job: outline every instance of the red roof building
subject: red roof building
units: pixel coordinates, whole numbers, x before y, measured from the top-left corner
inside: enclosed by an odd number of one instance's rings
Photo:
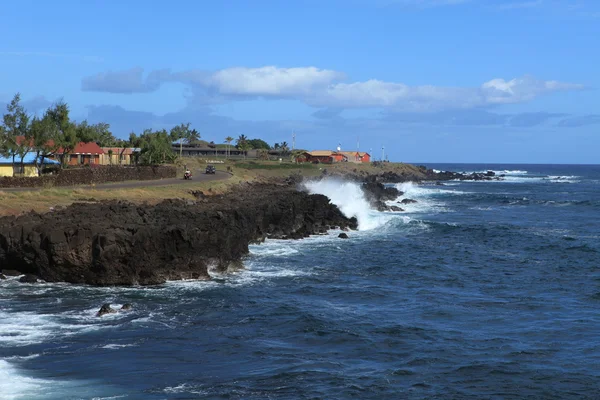
[[[74,166],[77,165],[81,165],[100,164],[100,156],[104,154],[104,151],[94,142],[85,143],[83,142],[79,142],[72,151],[69,152],[65,161],[66,164]],[[56,152],[54,158],[59,159],[64,151],[61,147]]]

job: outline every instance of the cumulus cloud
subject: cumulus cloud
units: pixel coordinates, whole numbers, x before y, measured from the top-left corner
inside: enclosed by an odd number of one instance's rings
[[[256,68],[236,67],[211,72],[200,70],[191,70],[174,73],[164,70],[153,71],[144,79],[142,68],[134,68],[125,71],[101,73],[84,79],[82,83],[83,90],[117,93],[136,93],[153,91],[166,82],[180,82],[190,86],[193,94],[191,101],[200,104],[213,104],[228,101],[257,98],[282,98],[298,100],[319,108],[381,108],[398,111],[428,112],[449,109],[464,109],[525,102],[552,92],[583,89],[584,85],[541,80],[528,76],[507,80],[500,78],[490,80],[477,87],[447,87],[428,85],[410,86],[403,83],[387,82],[375,79],[359,82],[347,82],[342,72],[311,67],[281,68],[274,66]]]
[[[258,68],[250,68],[240,67],[223,69],[210,74],[202,71],[189,71],[173,75],[174,79],[198,85],[218,94],[230,96],[249,96],[278,97],[307,95],[326,86],[334,81],[344,79],[344,74],[335,71],[319,69],[314,67],[280,68],[273,66],[267,66]]]

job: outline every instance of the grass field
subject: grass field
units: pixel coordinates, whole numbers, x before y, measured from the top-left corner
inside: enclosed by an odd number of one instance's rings
[[[330,165],[317,164],[298,164],[287,162],[249,160],[231,161],[227,160],[223,163],[214,163],[217,170],[230,172],[233,176],[227,180],[206,182],[190,181],[180,185],[143,187],[123,189],[103,189],[101,185],[93,188],[44,188],[40,190],[17,192],[9,192],[0,190],[0,215],[17,215],[27,211],[46,212],[58,206],[64,206],[77,202],[92,202],[113,199],[130,201],[136,203],[144,203],[155,204],[165,199],[177,198],[182,199],[194,199],[191,190],[200,190],[208,194],[215,194],[225,192],[233,185],[243,182],[268,180],[277,177],[284,177],[293,174],[299,174],[307,177],[320,176],[325,168],[329,171],[365,172],[370,174],[386,171],[414,173],[419,172],[418,168],[409,164],[386,163],[382,166],[342,163]],[[213,159],[186,158],[177,160],[176,165],[183,175],[183,165],[194,170],[202,170]]]

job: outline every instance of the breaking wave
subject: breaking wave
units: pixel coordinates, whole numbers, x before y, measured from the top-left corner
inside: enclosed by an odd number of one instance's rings
[[[371,230],[379,227],[391,220],[394,216],[390,214],[381,213],[372,209],[359,184],[352,182],[332,178],[328,178],[317,181],[310,181],[303,183],[304,188],[312,194],[321,194],[327,196],[333,204],[337,205],[343,214],[349,218],[353,217],[357,218],[359,230]]]

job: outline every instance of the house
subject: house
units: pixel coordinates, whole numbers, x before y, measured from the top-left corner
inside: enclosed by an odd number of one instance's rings
[[[28,152],[25,156],[22,164],[19,156],[15,156],[14,165],[12,157],[0,157],[0,176],[10,177],[17,176],[35,177],[38,176],[38,169],[35,164],[36,154],[32,152]],[[38,159],[38,166],[43,164],[43,167],[60,164],[57,161],[46,158],[42,160],[40,156]]]
[[[361,163],[369,163],[370,161],[370,156],[369,154],[365,152],[353,151],[341,151],[338,153],[340,153],[346,156],[348,162]]]
[[[102,147],[103,154],[100,155],[100,165],[130,165],[134,164],[135,158],[135,154],[139,153],[139,149],[135,148],[109,147]]]
[[[228,147],[222,146],[217,147],[216,145],[212,144],[184,144],[181,148],[179,144],[173,143],[172,148],[173,152],[179,156],[180,152],[183,157],[223,157],[242,158],[240,157],[256,158],[258,154],[257,150],[253,149],[245,151],[240,150],[233,145]]]
[[[89,143],[79,142],[71,152],[69,152],[65,160],[65,164],[73,166],[80,165],[100,165],[100,158],[105,152],[96,143],[92,142]],[[60,147],[52,158],[60,160],[60,156],[63,154],[64,150]]]
[[[327,150],[314,150],[316,151],[307,152],[303,153],[296,158],[296,162],[306,162],[317,163],[332,164],[336,162],[343,162],[348,161],[347,156],[340,152],[333,151]]]

